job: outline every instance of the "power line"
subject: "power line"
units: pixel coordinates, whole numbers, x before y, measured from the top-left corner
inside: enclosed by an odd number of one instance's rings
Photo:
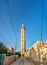
[[[12,28],[15,36],[16,36],[16,33],[14,28],[16,27],[14,27],[13,18],[12,17],[10,8],[8,0],[6,0],[6,1],[8,8],[9,15],[11,23]]]
[[[4,28],[4,32],[5,30],[8,34],[10,39],[10,37],[11,37],[7,26],[5,21],[2,15],[0,14],[1,19],[3,22],[0,21],[1,26]]]
[[[2,15],[0,13],[0,16],[3,22],[1,22],[2,25],[6,27],[7,31],[8,29],[8,28]],[[4,28],[4,27],[3,26],[3,28]]]

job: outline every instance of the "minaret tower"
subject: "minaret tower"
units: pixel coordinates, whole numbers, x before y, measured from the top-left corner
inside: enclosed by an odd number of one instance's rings
[[[26,51],[26,37],[25,32],[25,28],[24,24],[22,24],[21,31],[21,55],[25,55],[24,54]]]

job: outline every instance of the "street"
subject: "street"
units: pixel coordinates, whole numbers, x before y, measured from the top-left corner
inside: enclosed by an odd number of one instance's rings
[[[20,57],[20,59],[19,59],[10,65],[35,65],[33,63],[28,61],[25,57]]]

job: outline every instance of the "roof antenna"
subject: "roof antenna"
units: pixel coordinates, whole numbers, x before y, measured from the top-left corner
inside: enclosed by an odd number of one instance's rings
[[[43,42],[43,19],[44,7],[44,0],[42,0],[42,19],[41,28],[41,46],[45,44],[42,44]]]

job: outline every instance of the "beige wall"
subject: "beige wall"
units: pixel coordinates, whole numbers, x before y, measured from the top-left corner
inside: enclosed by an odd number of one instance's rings
[[[18,59],[18,56],[14,55],[10,56],[6,56],[5,58],[4,65],[9,65],[13,62]]]

